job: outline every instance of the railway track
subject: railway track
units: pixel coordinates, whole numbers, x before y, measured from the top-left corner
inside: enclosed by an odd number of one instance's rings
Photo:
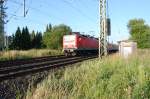
[[[23,60],[10,61],[0,62],[0,81],[1,81],[9,79],[14,79],[14,78],[30,74],[40,72],[47,70],[48,70],[61,67],[71,64],[79,62],[90,59],[96,58],[98,56],[86,56],[82,57],[84,56],[68,57],[64,56],[60,55],[62,56],[57,56],[45,57],[35,58],[31,59]]]
[[[0,61],[0,69],[4,67],[10,67],[11,66],[12,67],[13,66],[25,64],[33,63],[34,61],[34,63],[37,62],[46,61],[58,59],[64,58],[67,56],[62,55],[59,55],[55,56],[50,56],[40,57],[25,59],[20,59],[14,60],[4,61]]]

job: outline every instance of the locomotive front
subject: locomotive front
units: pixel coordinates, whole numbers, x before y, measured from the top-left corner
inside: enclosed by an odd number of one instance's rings
[[[73,35],[67,35],[63,36],[63,51],[66,56],[72,55],[73,56],[77,55],[76,54],[75,51],[77,48],[77,35],[75,34]]]

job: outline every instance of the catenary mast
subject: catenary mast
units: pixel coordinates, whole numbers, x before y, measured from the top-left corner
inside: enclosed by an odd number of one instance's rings
[[[108,24],[107,13],[106,8],[107,8],[106,4],[107,6],[107,0],[100,0],[100,29],[99,44],[99,58],[102,58],[103,54],[105,57],[107,54],[107,36],[110,35],[106,32],[108,32],[108,27],[106,26],[111,24]]]

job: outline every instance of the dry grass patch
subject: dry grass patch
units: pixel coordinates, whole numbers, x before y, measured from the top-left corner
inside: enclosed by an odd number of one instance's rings
[[[62,52],[61,50],[57,50],[43,49],[31,49],[33,50],[23,51],[15,51],[17,50],[10,51],[6,51],[0,52],[0,61],[7,60],[21,59],[28,58],[39,57],[53,55],[51,56],[55,55],[59,55],[63,53]]]

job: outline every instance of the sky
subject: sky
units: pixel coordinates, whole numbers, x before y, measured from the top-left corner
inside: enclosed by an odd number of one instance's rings
[[[6,20],[8,20],[7,24],[5,24],[5,30],[7,35],[12,35],[16,30],[18,26],[22,28],[23,27],[28,26],[29,30],[32,31],[32,30],[44,32],[47,24],[51,23],[54,26],[60,24],[65,24],[71,27],[74,32],[79,32],[93,36],[98,37],[100,28],[99,23],[100,19],[98,18],[100,17],[99,12],[99,0],[26,0],[26,10],[27,14],[25,18],[23,14],[24,13],[23,6],[23,0],[7,0],[5,4],[7,8],[6,12],[7,16]],[[130,19],[138,18],[142,18],[147,22],[145,23],[150,24],[150,12],[149,14],[150,6],[150,0],[108,0],[108,13],[111,20],[111,36],[109,37],[109,41],[112,42],[116,42],[122,40],[128,39],[130,37],[127,25]]]

